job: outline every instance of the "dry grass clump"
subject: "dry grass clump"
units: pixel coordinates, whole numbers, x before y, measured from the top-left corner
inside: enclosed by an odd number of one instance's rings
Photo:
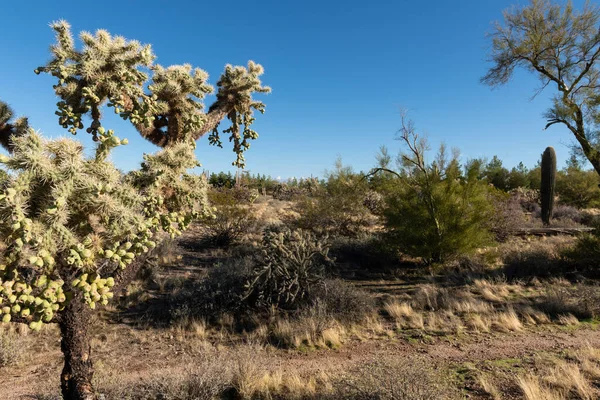
[[[503,332],[514,331],[520,331],[524,328],[518,316],[512,308],[507,311],[503,312],[499,312],[495,314],[492,323],[492,327],[496,330]]]
[[[521,376],[517,378],[519,387],[523,393],[526,400],[564,400],[565,398],[563,393],[552,388],[540,381],[539,377],[529,375],[531,376]]]
[[[595,379],[600,378],[600,350],[592,347],[589,345],[575,352],[573,358],[580,363],[581,369],[586,375],[590,376]]]
[[[561,325],[568,326],[579,325],[579,321],[574,315],[570,314],[566,314],[564,315],[560,315],[558,318],[558,323]]]
[[[474,280],[474,291],[480,295],[486,300],[490,302],[501,302],[505,300],[509,296],[510,292],[507,285],[503,283],[498,283],[489,281],[489,280],[482,279],[480,280]]]
[[[295,371],[287,371],[277,370],[272,372],[266,371],[250,359],[239,360],[234,370],[231,383],[231,393],[235,398],[246,399],[307,399],[318,398],[322,395],[327,395],[331,389],[329,378],[326,374],[321,374],[305,378]]]
[[[518,311],[521,318],[525,324],[532,325],[539,325],[546,324],[550,323],[550,319],[545,313],[530,306],[524,306],[520,307]]]
[[[413,400],[442,400],[459,398],[455,390],[448,385],[449,379],[432,370],[425,361],[417,359],[397,359],[392,361],[375,361],[362,366],[346,374],[333,384],[334,390],[330,396],[316,397],[322,399],[332,399],[371,400],[371,399],[390,400],[408,399]]]
[[[518,383],[520,388],[527,400],[559,400],[575,398],[585,400],[597,399],[600,395],[598,388],[591,381],[600,377],[600,350],[588,346],[575,352],[569,361],[561,360],[553,360],[553,365],[544,368],[536,374],[529,374],[518,377]]]
[[[292,320],[283,318],[277,319],[271,327],[267,327],[260,330],[263,335],[267,335],[260,338],[255,332],[255,337],[278,348],[298,349],[299,348],[339,348],[347,338],[347,330],[335,320],[325,322],[314,318],[304,317],[304,318]]]
[[[405,327],[413,329],[424,329],[424,321],[422,315],[414,310],[410,304],[406,303],[402,303],[395,301],[391,301],[384,304],[384,309],[387,313],[396,323],[400,327]]]
[[[493,400],[501,400],[502,396],[500,391],[489,378],[487,375],[481,374],[477,377],[477,381],[485,393],[489,395]]]
[[[491,318],[477,314],[473,314],[467,317],[466,323],[468,328],[473,331],[486,333],[491,331],[492,323]]]
[[[574,363],[561,361],[552,369],[546,379],[546,381],[563,392],[567,394],[573,393],[583,400],[590,400],[597,398],[596,393],[588,380],[584,375],[578,365]]]
[[[14,332],[6,330],[0,329],[0,368],[8,366],[16,363],[21,357],[24,350],[18,339],[18,335]]]
[[[562,275],[570,269],[563,256],[564,251],[568,249],[572,244],[574,240],[573,238],[557,236],[529,242],[520,241],[508,243],[500,248],[501,257],[504,265],[502,271],[505,277],[510,281],[517,279],[536,277],[549,277]]]

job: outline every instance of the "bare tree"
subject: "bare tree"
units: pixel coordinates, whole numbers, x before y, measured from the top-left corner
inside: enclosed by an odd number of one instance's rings
[[[540,79],[543,85],[536,91],[535,96],[548,86],[557,88],[552,107],[544,114],[547,119],[546,129],[555,124],[563,124],[571,131],[585,155],[599,175],[600,173],[600,148],[597,129],[600,118],[598,107],[600,103],[600,90],[598,60],[600,56],[600,10],[589,2],[580,10],[575,10],[571,2],[563,6],[553,3],[549,0],[532,0],[527,6],[514,8],[504,12],[504,24],[497,22],[491,35],[492,44],[490,58],[493,65],[481,80],[485,84],[495,87],[507,83],[518,66],[535,73]]]

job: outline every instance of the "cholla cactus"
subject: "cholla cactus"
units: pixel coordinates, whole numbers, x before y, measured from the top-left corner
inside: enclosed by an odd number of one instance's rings
[[[134,175],[137,179],[125,180],[116,168],[105,160],[112,148],[126,143],[100,127],[98,134],[99,141],[95,156],[90,159],[83,158],[83,148],[78,142],[65,139],[46,141],[34,132],[20,137],[13,137],[13,154],[0,160],[3,164],[14,172],[4,185],[0,200],[0,234],[7,246],[1,252],[0,277],[0,307],[3,321],[8,322],[14,318],[28,323],[32,329],[40,329],[42,322],[53,322],[54,315],[72,299],[81,297],[92,309],[99,303],[105,305],[113,295],[111,289],[119,272],[156,245],[154,238],[160,230],[174,236],[186,228],[193,218],[207,213],[206,182],[202,176],[187,175],[186,169],[197,165],[189,146],[175,146],[147,158],[144,168]]]
[[[263,238],[261,253],[262,253],[262,263],[254,272],[255,276],[247,285],[247,292],[244,299],[258,305],[267,307],[274,305],[285,308],[291,308],[309,295],[312,287],[323,280],[326,267],[330,266],[332,262],[328,255],[330,245],[326,237],[321,239],[310,232],[301,230],[291,231],[286,229],[281,232],[266,232]]]
[[[83,49],[77,50],[68,24],[62,21],[52,24],[57,36],[50,62],[34,71],[48,73],[59,79],[54,89],[60,100],[57,104],[59,124],[74,134],[84,128],[97,141],[95,155],[86,159],[80,143],[68,139],[46,140],[29,128],[25,117],[11,123],[13,112],[0,101],[0,144],[9,151],[10,156],[0,156],[0,162],[13,173],[0,182],[0,320],[24,322],[37,331],[45,323],[58,322],[62,335],[61,347],[66,362],[60,379],[64,399],[96,399],[92,384],[93,369],[87,332],[92,308],[108,303],[115,290],[126,285],[133,277],[151,250],[166,237],[179,235],[194,219],[209,217],[205,177],[187,172],[200,165],[195,157],[195,140],[211,131],[211,142],[221,145],[216,127],[225,116],[233,123],[228,130],[237,158],[235,165],[244,165],[243,152],[249,147],[248,140],[258,137],[250,128],[253,110],[264,111],[264,105],[252,99],[252,93],[270,91],[260,83],[261,66],[250,61],[248,68],[228,66],[218,83],[217,99],[205,115],[202,98],[214,89],[206,83],[207,73],[186,65],[165,68],[153,65],[154,57],[150,47],[99,30],[96,34],[82,33]],[[130,121],[144,137],[164,149],[153,155],[145,155],[141,169],[124,176],[107,160],[111,150],[128,142],[101,125],[101,107],[109,106],[124,119]],[[89,126],[84,126],[85,116],[91,119]]]
[[[11,123],[14,115],[13,110],[4,102],[0,101],[0,145],[9,150],[11,146],[9,138],[12,136],[21,136],[27,133],[29,129],[28,120],[24,117],[19,118]]]
[[[60,124],[74,134],[84,128],[83,115],[91,115],[91,125],[85,129],[97,138],[101,115],[100,108],[105,103],[124,119],[131,121],[142,136],[157,146],[165,147],[186,141],[194,141],[211,131],[209,142],[218,146],[222,145],[218,129],[219,122],[226,117],[231,121],[231,126],[222,132],[229,133],[237,159],[233,164],[242,168],[245,163],[243,154],[250,146],[249,140],[257,139],[258,134],[249,127],[254,122],[253,111],[264,112],[264,104],[252,98],[253,93],[269,93],[271,88],[262,86],[260,78],[264,71],[261,65],[248,61],[248,67],[227,65],[217,84],[218,89],[216,102],[211,105],[208,113],[204,113],[202,99],[214,90],[207,82],[208,74],[204,71],[186,64],[167,67],[152,64],[155,58],[149,45],[143,46],[136,41],[128,41],[118,36],[114,37],[104,30],[97,31],[95,35],[85,32],[80,35],[85,47],[81,50],[76,50],[68,22],[61,21],[51,24],[56,33],[57,42],[51,49],[53,57],[47,64],[36,69],[36,73],[49,73],[59,79],[54,88],[60,100],[57,104]],[[149,69],[153,74],[147,91],[144,86],[149,77],[145,70]]]

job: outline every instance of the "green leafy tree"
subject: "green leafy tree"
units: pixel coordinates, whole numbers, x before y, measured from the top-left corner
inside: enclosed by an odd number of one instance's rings
[[[504,12],[504,24],[496,23],[491,36],[491,53],[490,60],[493,64],[481,81],[493,87],[508,83],[516,68],[523,68],[535,74],[540,78],[542,85],[539,92],[549,86],[556,88],[552,106],[546,113],[547,123],[546,128],[556,124],[562,124],[571,132],[581,149],[596,171],[600,175],[600,145],[597,134],[600,115],[598,108],[600,101],[600,70],[597,62],[600,57],[600,11],[597,6],[587,1],[580,11],[575,10],[571,2],[562,5],[554,3],[549,0],[531,0],[527,6],[515,8]]]
[[[52,60],[35,71],[56,77],[57,112],[59,124],[74,134],[83,129],[95,137],[96,147],[93,157],[85,157],[80,143],[69,139],[46,140],[28,128],[26,118],[11,122],[12,113],[6,104],[0,103],[0,142],[11,154],[0,158],[0,162],[13,173],[0,186],[0,302],[2,322],[24,322],[37,331],[44,323],[59,323],[64,366],[61,376],[61,388],[64,399],[94,399],[98,397],[92,385],[93,367],[88,331],[93,311],[104,305],[133,279],[154,247],[166,238],[180,234],[194,219],[210,217],[206,193],[206,178],[187,172],[199,165],[194,154],[195,140],[210,132],[212,144],[220,145],[218,125],[226,117],[232,125],[222,132],[229,133],[237,158],[234,164],[244,165],[243,153],[256,134],[251,128],[253,110],[264,111],[264,105],[251,97],[269,90],[260,83],[261,66],[250,61],[247,68],[227,66],[217,83],[216,100],[204,114],[202,98],[214,89],[206,83],[207,73],[188,65],[165,67],[153,64],[154,57],[151,48],[101,30],[95,34],[81,33],[83,49],[77,49],[68,24],[62,21],[52,24],[57,41],[52,47]],[[143,137],[162,148],[157,154],[145,155],[141,168],[124,176],[107,160],[111,150],[128,142],[101,126],[102,110],[107,106],[134,125]]]
[[[505,191],[509,190],[509,172],[503,165],[502,161],[495,155],[494,155],[491,161],[487,163],[483,171],[484,178],[497,189]]]
[[[570,166],[557,173],[556,182],[556,190],[559,199],[559,203],[581,208],[600,207],[600,190],[597,188],[600,183],[600,179],[594,170],[581,170],[576,167]]]
[[[508,175],[508,186],[507,184],[509,190],[520,188],[529,188],[531,182],[529,178],[529,171],[521,161],[516,167],[513,167]]]
[[[397,184],[394,191],[387,195],[387,206],[384,213],[387,236],[391,243],[404,253],[422,258],[427,263],[442,262],[458,254],[472,250],[488,243],[491,237],[487,225],[493,213],[488,186],[479,179],[480,163],[470,163],[463,177],[456,152],[449,158],[443,145],[434,162],[426,162],[425,155],[428,148],[426,141],[418,135],[412,123],[403,116],[399,139],[403,141],[409,152],[401,154],[402,168],[399,172],[391,171],[397,178]]]

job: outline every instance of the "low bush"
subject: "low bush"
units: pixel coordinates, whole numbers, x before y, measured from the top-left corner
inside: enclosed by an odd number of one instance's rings
[[[495,236],[495,239],[500,242],[504,242],[517,230],[525,226],[526,218],[523,208],[519,199],[517,196],[509,195],[497,191],[491,194],[492,201],[495,211],[489,221],[489,227]]]
[[[334,319],[344,324],[362,323],[375,312],[376,306],[374,298],[368,293],[342,280],[336,279],[329,279],[324,281],[322,285],[318,286],[313,293],[311,301],[311,308],[330,320]]]
[[[180,320],[206,319],[210,322],[218,321],[224,314],[240,315],[247,311],[247,306],[242,300],[246,292],[246,285],[252,277],[252,273],[257,264],[253,255],[244,257],[227,259],[211,268],[204,279],[191,285],[181,287],[167,299],[171,322],[182,321]]]
[[[572,269],[563,254],[567,246],[562,243],[554,241],[541,241],[532,243],[527,246],[523,245],[516,245],[506,249],[502,255],[503,264],[502,271],[505,277],[510,281],[526,278],[539,277],[547,277],[560,276],[572,270]]]
[[[441,376],[423,361],[413,359],[409,360],[400,358],[394,361],[373,361],[344,376],[334,383],[334,394],[330,397],[324,396],[325,399],[369,400],[373,399],[384,400],[398,400],[402,399],[419,400],[444,400],[461,398],[447,383],[450,379]]]
[[[369,206],[377,208],[382,205],[376,200],[376,195],[368,190],[368,183],[361,174],[354,173],[350,167],[344,167],[338,159],[334,171],[327,173],[325,183],[309,196],[304,196],[299,198],[293,208],[297,216],[291,219],[290,224],[297,228],[308,230],[321,234],[327,234],[331,236],[344,236],[355,237],[369,230],[376,223],[376,217],[371,213]]]
[[[398,253],[378,236],[365,234],[354,238],[346,237],[337,237],[332,240],[331,254],[335,256],[338,267],[345,277],[352,278],[358,276],[366,277],[375,272],[387,272],[395,269],[399,267],[400,261]]]
[[[228,246],[240,240],[244,234],[248,233],[254,225],[256,221],[251,209],[242,203],[246,200],[238,200],[235,196],[235,192],[230,189],[223,189],[221,190],[214,190],[209,192],[209,199],[212,206],[215,207],[214,218],[208,219],[202,223],[201,228],[207,240],[212,244],[218,246]]]
[[[318,190],[318,185],[312,185],[308,186],[306,185],[298,186],[300,185],[293,186],[286,183],[280,183],[275,186],[272,195],[274,199],[284,201],[290,201],[299,199],[314,194],[314,192]]]

